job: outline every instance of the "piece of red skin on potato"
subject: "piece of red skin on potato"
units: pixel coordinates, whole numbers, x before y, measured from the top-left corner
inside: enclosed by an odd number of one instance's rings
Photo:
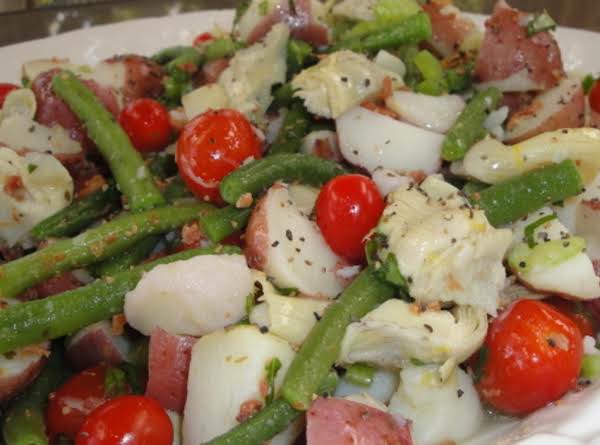
[[[196,338],[188,336],[173,335],[159,328],[155,328],[150,337],[149,352],[149,377],[145,395],[156,399],[165,408],[179,413],[183,412],[187,395],[187,384],[192,348],[196,342]]]
[[[34,345],[22,348],[12,353],[0,355],[0,403],[7,401],[23,391],[39,374],[49,354],[49,343],[46,342],[39,345]]]
[[[125,104],[136,99],[145,97],[156,98],[162,94],[164,88],[162,83],[165,73],[162,67],[150,59],[139,55],[129,54],[111,57],[105,61],[105,63],[114,64],[122,63],[126,71],[125,81],[119,92],[122,94]]]
[[[559,46],[550,32],[540,32],[530,37],[527,36],[527,26],[523,22],[525,14],[509,6],[503,1],[499,1],[496,5],[492,16],[487,20],[484,38],[476,63],[474,75],[479,82],[485,82],[505,80],[518,73],[526,71],[528,80],[531,85],[530,90],[543,90],[554,87],[565,75]]]
[[[448,56],[459,48],[470,33],[474,31],[476,27],[473,21],[451,11],[447,11],[447,7],[452,3],[447,1],[434,0],[423,3],[422,7],[423,11],[429,16],[432,26],[433,35],[429,42],[437,52],[444,56]]]
[[[370,406],[348,400],[335,398],[317,398],[312,404],[307,413],[307,427],[306,431],[307,445],[412,445],[409,422]]]
[[[511,116],[507,123],[505,137],[507,143],[516,143],[530,138],[545,132],[554,131],[560,129],[579,128],[585,125],[585,98],[581,82],[577,79],[565,78],[558,86],[538,95],[530,104],[520,109]]]
[[[597,112],[593,110],[591,110],[590,113],[590,126],[595,128],[599,128],[600,130],[600,113]]]
[[[55,277],[53,277],[27,290],[23,295],[19,296],[19,300],[24,301],[29,301],[44,298],[78,288],[82,286],[82,284],[75,276],[72,272],[68,271]]]
[[[66,348],[66,356],[73,368],[77,370],[81,370],[101,364],[111,365],[118,365],[124,362],[130,349],[130,341],[123,336],[115,334],[110,321],[103,321],[93,324],[82,329],[75,334],[68,340]]]

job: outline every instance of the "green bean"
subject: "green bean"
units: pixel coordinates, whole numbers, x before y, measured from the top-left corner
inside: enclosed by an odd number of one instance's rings
[[[383,281],[379,280],[373,268],[369,266],[343,291],[339,299],[327,308],[321,319],[312,329],[291,364],[284,379],[281,391],[282,397],[294,408],[300,410],[307,410],[313,398],[313,394],[317,393],[320,384],[325,378],[338,357],[341,346],[341,342],[347,327],[352,321],[357,320],[394,295],[394,288]]]
[[[140,154],[133,147],[127,135],[90,89],[71,72],[64,71],[53,77],[52,84],[54,92],[67,103],[70,108],[84,123],[89,137],[95,142],[99,150],[109,165],[121,192],[125,195],[132,210],[145,210],[165,203],[149,172]]]
[[[230,37],[225,37],[213,40],[205,46],[204,54],[206,61],[210,61],[222,58],[227,57],[233,56],[237,50],[243,48],[243,44],[234,40]]]
[[[72,239],[60,240],[22,258],[0,265],[0,298],[12,298],[19,295],[28,288],[65,271],[87,266],[104,260],[124,251],[148,236],[167,232],[196,219],[213,208],[204,202],[177,206],[171,206],[128,215],[117,218],[85,232]]]
[[[315,59],[311,45],[301,40],[294,39],[290,39],[287,46],[287,77],[291,78],[303,69],[309,61]]]
[[[368,387],[372,384],[375,372],[375,368],[365,364],[360,363],[356,363],[347,368],[344,377],[347,381],[355,385],[361,386]]]
[[[92,224],[120,207],[120,195],[113,184],[109,184],[105,188],[98,190],[83,198],[73,201],[69,206],[37,224],[32,230],[32,235],[39,240],[43,240],[51,237],[60,238],[75,235]]]
[[[242,209],[238,209],[232,206],[227,206],[205,215],[200,218],[200,224],[203,232],[212,242],[217,243],[234,233],[241,230],[247,225],[251,212],[251,208]]]
[[[269,149],[269,154],[295,153],[299,151],[302,145],[304,136],[309,132],[311,122],[310,115],[300,102],[294,102],[286,113],[282,127],[277,137]]]
[[[304,154],[277,154],[247,164],[225,177],[220,184],[221,197],[227,202],[235,205],[240,197],[248,193],[255,196],[267,189],[275,182],[281,180],[288,182],[298,181],[310,185],[320,185],[337,176],[347,173],[345,169],[335,162]]]
[[[294,90],[291,81],[275,88],[273,92],[273,101],[268,109],[275,111],[282,107],[287,107],[291,106],[294,101]]]
[[[167,184],[163,191],[164,196],[168,202],[172,203],[178,200],[192,197],[194,195],[192,193],[179,176],[170,179]]]
[[[96,322],[104,320],[123,312],[124,297],[126,293],[134,288],[145,272],[158,265],[191,258],[198,255],[218,253],[230,254],[239,252],[238,248],[218,246],[215,247],[189,250],[154,261],[117,274],[112,277],[105,277],[83,287],[43,299],[10,306],[0,312],[0,354],[25,346],[71,334],[84,327]]]
[[[300,416],[300,412],[292,408],[288,403],[280,399],[274,401],[244,423],[238,425],[228,432],[205,443],[204,445],[260,445],[285,429],[291,423]]]
[[[494,87],[478,92],[469,102],[452,127],[447,134],[442,149],[442,156],[444,160],[451,161],[462,160],[471,147],[486,136],[487,132],[483,125],[488,113],[496,108],[502,99],[502,94],[500,90]]]
[[[49,442],[45,432],[45,408],[48,396],[55,389],[68,377],[69,373],[65,365],[65,361],[60,348],[53,348],[49,359],[41,373],[29,388],[20,396],[11,403],[6,412],[3,427],[3,437],[7,445],[47,445]]]
[[[189,46],[185,46],[179,45],[181,46],[175,46],[166,48],[159,51],[159,52],[152,56],[152,60],[159,64],[163,65],[177,58],[188,51],[193,48]]]
[[[174,155],[162,152],[154,156],[149,160],[148,164],[148,168],[150,172],[153,176],[158,178],[164,180],[177,174],[178,170]]]
[[[583,189],[583,182],[572,160],[566,160],[561,163],[534,170],[517,177],[512,178],[483,190],[471,196],[471,201],[485,211],[487,218],[492,225],[499,226],[513,222],[539,209],[547,204],[559,201],[581,193]]]
[[[132,266],[134,266],[146,259],[154,249],[160,240],[160,236],[150,236],[141,240],[126,251],[116,255],[96,265],[92,266],[92,270],[95,276],[112,276],[117,273],[127,270]]]
[[[349,39],[341,42],[333,47],[334,50],[347,49],[357,52],[368,52],[372,53],[382,49],[394,49],[406,44],[416,44],[431,37],[432,33],[431,23],[429,18],[425,13],[421,12],[411,16],[399,23],[383,27],[376,32],[362,37]]]
[[[166,71],[170,76],[179,81],[184,81],[189,80],[190,74],[197,71],[199,66],[203,63],[204,59],[203,55],[196,47],[188,47],[181,51],[179,55],[168,63],[165,67]]]

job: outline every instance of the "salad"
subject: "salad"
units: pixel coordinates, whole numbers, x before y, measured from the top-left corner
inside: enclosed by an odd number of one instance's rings
[[[30,60],[21,67],[22,85],[0,84],[0,424],[6,445],[203,445],[478,445],[489,444],[600,445],[600,393],[600,81],[591,73],[566,72],[554,31],[556,24],[546,11],[522,12],[500,0],[482,29],[447,0],[248,0],[239,5],[232,28],[199,34],[188,46],[167,47],[154,55],[124,54],[85,67],[60,58]]]

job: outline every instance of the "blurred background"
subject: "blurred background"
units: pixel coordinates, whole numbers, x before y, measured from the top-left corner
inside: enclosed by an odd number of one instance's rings
[[[234,7],[237,1],[232,0],[192,0],[186,1],[128,0],[0,0],[0,46],[43,37],[78,28],[144,17],[161,16],[183,12]],[[525,10],[534,11],[546,8],[560,25],[600,31],[600,0],[508,0],[512,5]],[[496,0],[454,0],[457,5],[466,11],[489,13]]]

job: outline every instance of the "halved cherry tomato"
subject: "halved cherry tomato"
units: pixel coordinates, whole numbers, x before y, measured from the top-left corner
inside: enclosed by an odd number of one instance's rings
[[[149,397],[137,396],[123,396],[114,399],[97,408],[86,419],[76,438],[76,445],[171,445],[173,438],[173,428],[170,420],[166,412],[157,401]]]
[[[219,185],[223,177],[240,166],[247,160],[252,158],[257,159],[261,157],[261,143],[251,124],[244,115],[233,109],[223,109],[216,111],[208,111],[197,117],[185,126],[178,140],[176,154],[176,159],[180,174],[187,185],[198,198],[220,203]]]
[[[550,304],[573,321],[578,327],[581,333],[582,337],[586,336],[590,336],[595,338],[598,331],[598,325],[591,312],[580,302],[571,301],[556,297],[545,301]]]
[[[19,88],[17,85],[8,83],[0,83],[0,108],[2,107],[6,98],[6,97],[10,92]]]
[[[193,44],[195,46],[199,46],[203,43],[213,40],[214,40],[214,36],[209,32],[205,32],[200,34],[194,39]]]
[[[512,305],[492,322],[479,358],[482,363],[480,379],[476,385],[481,398],[501,412],[513,415],[524,415],[557,400],[576,385],[581,366],[583,350],[581,334],[576,324],[569,318],[546,303],[530,300],[521,300]]]
[[[132,143],[137,150],[141,152],[148,152],[162,150],[170,143],[173,132],[168,111],[163,105],[153,99],[141,98],[130,103],[124,108],[119,117],[119,122],[129,137]]]
[[[335,253],[349,260],[359,262],[364,259],[364,253],[365,237],[377,224],[385,206],[384,201],[379,192],[375,183],[367,177],[359,174],[351,174],[337,177],[328,182],[321,190],[316,203],[316,215],[317,223],[328,244]]]
[[[597,80],[591,90],[589,94],[589,99],[590,105],[593,110],[598,113],[600,113],[600,80]]]
[[[55,392],[50,394],[46,413],[48,433],[51,438],[61,435],[74,439],[85,419],[94,409],[103,404],[110,398],[106,393],[105,388],[106,366],[99,366],[82,371],[72,377]]]

